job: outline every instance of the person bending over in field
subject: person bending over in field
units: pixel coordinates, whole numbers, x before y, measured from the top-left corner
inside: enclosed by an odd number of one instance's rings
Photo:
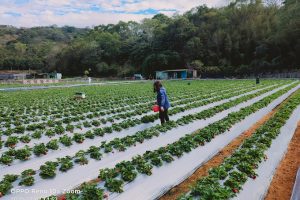
[[[154,92],[158,93],[157,94],[157,103],[159,107],[159,117],[161,121],[161,124],[163,124],[167,121],[169,121],[168,110],[170,107],[170,105],[167,94],[166,95],[166,90],[162,85],[160,81],[155,81],[154,84]]]

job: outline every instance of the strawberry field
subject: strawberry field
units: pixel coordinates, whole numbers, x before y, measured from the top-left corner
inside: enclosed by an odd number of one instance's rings
[[[276,108],[276,112],[264,123],[257,128],[253,134],[239,144],[232,154],[224,159],[219,166],[210,168],[208,174],[200,177],[185,190],[170,199],[188,200],[193,199],[262,199],[268,189],[272,176],[286,149],[300,119],[300,86],[297,80],[264,80],[257,86],[253,80],[197,80],[193,81],[163,81],[172,106],[169,111],[170,121],[161,126],[157,114],[150,110],[157,96],[153,92],[152,83],[147,81],[138,83],[114,85],[84,86],[68,88],[56,88],[40,90],[0,92],[0,199],[67,199],[71,200],[108,199],[140,200],[166,198],[172,188],[179,185],[232,141],[266,115]],[[86,93],[87,99],[75,100],[73,95],[79,91]]]

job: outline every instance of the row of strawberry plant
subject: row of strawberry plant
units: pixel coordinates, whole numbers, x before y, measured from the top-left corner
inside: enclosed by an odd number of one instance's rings
[[[96,101],[92,100],[86,100],[82,102],[79,103],[75,102],[71,102],[68,99],[64,98],[66,102],[62,102],[57,99],[52,100],[52,103],[49,103],[49,100],[47,100],[47,104],[50,109],[51,107],[50,105],[55,104],[53,105],[58,106],[57,109],[53,110],[49,110],[48,112],[44,113],[39,113],[42,114],[49,115],[53,114],[54,115],[58,114],[63,113],[65,109],[68,109],[68,113],[69,112],[73,110],[69,110],[70,106],[76,106],[74,111],[78,111],[78,106],[80,106],[79,109],[83,111],[89,112],[95,108],[94,107],[108,109],[106,108],[110,105],[114,107],[120,103],[117,100],[109,101],[102,98],[101,100],[106,100],[104,101],[99,101],[98,97]],[[145,101],[143,100],[148,99],[148,102],[152,97],[153,99],[153,94],[149,91],[147,95],[142,95],[140,91],[139,90],[137,91],[133,89],[128,94],[128,98],[124,98],[129,99],[131,103]],[[36,110],[40,111],[45,109],[44,102],[42,101],[39,106],[34,106],[31,108],[30,106],[26,105],[26,112],[27,112],[31,110],[37,111]],[[187,92],[190,97],[192,93],[188,93],[190,92],[203,91],[203,90],[202,86],[200,89],[196,88],[194,90],[188,89],[190,90],[185,90],[180,94],[183,95]],[[10,112],[6,114],[9,114],[8,118],[11,118],[15,116],[14,114],[21,116],[21,113],[16,110],[12,110],[15,112]],[[173,100],[180,97],[178,97],[180,93],[177,90],[174,94],[171,92]],[[128,105],[128,101],[122,98],[123,105]],[[29,116],[35,116],[38,114],[36,113],[28,113]],[[13,103],[9,101],[11,108],[14,108]],[[135,94],[136,96],[136,100],[130,96],[134,96]],[[25,110],[24,109],[24,108],[23,103],[21,109]],[[141,95],[136,95],[138,92]],[[6,110],[2,109],[6,112],[7,112],[7,108]],[[209,87],[205,86],[204,89]],[[118,96],[121,93],[117,93]],[[23,119],[26,116],[22,116]],[[111,94],[113,92],[110,92],[110,96]],[[3,112],[0,116],[4,114]],[[32,98],[31,96],[28,98]],[[53,95],[52,92],[51,95]],[[99,96],[98,93],[97,96]],[[140,97],[143,96],[143,98]],[[59,104],[56,103],[59,102]]]
[[[103,190],[103,189],[98,188],[96,184],[94,183],[85,183],[80,186],[78,193],[77,190],[73,193],[70,192],[66,194],[65,195],[64,199],[75,200],[88,200],[95,199],[99,200],[106,199],[107,197]],[[4,177],[4,178],[0,183],[0,198],[5,195],[9,192],[9,190],[13,188],[13,183],[18,179],[18,175],[8,175]],[[33,171],[29,170],[28,171],[24,171],[21,176],[22,180],[19,183],[19,185],[25,185],[29,186],[32,185],[32,175]],[[46,198],[42,198],[41,200],[53,200],[58,198],[55,196],[51,196]]]
[[[179,200],[185,200],[197,198],[206,199],[228,199],[234,197],[242,189],[243,185],[249,178],[256,179],[256,170],[260,164],[262,162],[268,158],[265,155],[266,150],[269,149],[272,143],[280,133],[280,128],[285,125],[286,122],[289,118],[295,108],[299,106],[300,98],[300,91],[299,91],[286,102],[282,106],[271,119],[270,119],[262,126],[249,138],[244,141],[244,142],[230,157],[226,158],[220,166],[210,169],[209,175],[198,180],[195,186],[192,187],[191,192],[180,197]]]
[[[55,121],[51,119],[49,121],[48,118],[44,116],[42,121],[46,121],[46,125],[52,126],[56,124],[59,125],[64,124],[68,124],[72,122],[77,122],[81,120],[84,120],[85,118],[92,119],[96,117],[102,116],[110,114],[115,114],[121,112],[123,112],[131,108],[135,109],[136,113],[141,113],[138,111],[143,111],[142,113],[146,112],[149,108],[151,104],[152,103],[141,104],[137,106],[136,105],[132,105],[132,102],[128,102],[129,105],[131,105],[129,108],[125,107],[115,108],[111,110],[105,111],[101,111],[101,109],[96,107],[95,111],[85,115],[79,115],[83,112],[76,112],[65,114],[58,114],[54,117],[57,119],[61,119]],[[8,129],[5,133],[5,134],[9,134],[14,132],[19,133],[23,133],[27,128],[30,132],[31,131],[35,130],[35,128],[43,127],[43,124],[39,123],[40,124],[31,124],[27,126],[29,127],[21,126],[22,122],[23,121],[18,121],[18,123],[13,123],[16,127],[13,129]],[[224,87],[217,90],[207,91],[205,90],[201,92],[201,95],[197,94],[196,96],[200,97],[204,94],[216,92],[216,93],[224,90],[225,89],[229,89]],[[121,114],[116,118],[121,118],[128,117],[128,116],[127,112],[126,114]],[[183,100],[186,102],[190,99],[194,99],[195,97],[194,95],[193,97]],[[5,124],[8,124],[8,128],[9,128],[11,123],[9,121]],[[9,116],[9,120],[13,117]],[[182,98],[180,101],[183,101]]]
[[[142,155],[135,156],[131,161],[123,161],[117,164],[115,168],[109,169],[108,168],[100,170],[99,178],[105,182],[105,187],[111,192],[122,192],[122,189],[124,182],[131,182],[137,177],[138,173],[142,174],[151,175],[152,173],[151,171],[153,167],[158,167],[163,166],[164,162],[169,163],[189,152],[198,147],[205,145],[205,143],[209,142],[216,136],[223,133],[231,128],[235,124],[242,120],[246,117],[269,104],[272,101],[288,91],[292,87],[289,87],[278,92],[261,100],[254,104],[240,110],[240,111],[232,113],[225,118],[210,125],[191,135],[187,135],[181,138],[177,141],[164,147],[158,149],[153,151],[148,151]]]
[[[83,126],[85,127],[89,127],[92,125],[91,124],[96,126],[100,123],[106,123],[107,121],[112,122],[116,119],[124,119],[137,115],[148,112],[149,111],[149,107],[151,107],[152,103],[147,103],[149,104],[139,105],[141,106],[136,106],[134,110],[129,112],[118,114],[115,113],[117,113],[122,112],[127,110],[127,108],[121,109],[116,109],[110,112],[117,115],[110,116],[107,119],[103,118],[99,121],[100,120],[92,120],[94,118],[98,118],[107,114],[108,113],[101,112],[97,112],[91,113],[85,116],[84,115],[80,116],[76,115],[75,113],[73,117],[67,117],[61,120],[49,120],[45,123],[31,124],[26,127],[23,125],[24,126],[19,125],[17,126],[13,129],[8,129],[1,134],[7,135],[11,135],[13,133],[21,134],[26,132],[29,131],[34,131],[38,129],[44,129],[46,126],[55,128],[55,126],[62,126],[63,124],[67,124],[68,128],[73,127],[79,127],[80,124],[69,124],[73,122],[78,122],[87,118],[93,121],[92,122],[84,121],[83,122]],[[212,97],[216,93],[220,92],[221,93],[220,94],[228,92],[234,91],[238,88],[234,88],[230,90],[225,90],[225,92],[221,92],[223,90],[218,90],[212,93],[208,94],[206,92],[204,93],[199,94],[191,98],[195,101],[202,99],[205,97]],[[178,101],[175,103],[171,102],[173,106],[180,105],[188,103],[190,98],[186,99],[182,99]]]
[[[69,124],[64,127],[61,122],[57,122],[55,127],[54,122],[47,125],[53,128],[49,129],[45,129],[47,128],[41,124],[34,126],[45,131],[44,134],[50,138],[56,135],[61,135],[66,131],[73,132],[75,128],[77,129],[81,129],[80,123],[78,124]],[[210,101],[203,99],[204,95],[200,96],[198,101],[199,102],[195,101],[191,104],[184,106],[180,106],[178,105],[187,104],[186,100],[181,101],[177,102],[177,105],[170,110],[170,116],[186,110],[201,106],[203,105],[203,102],[208,103],[216,101],[218,97],[221,99],[228,98],[223,95],[222,91],[218,96],[212,97],[213,95],[205,96],[211,98]],[[39,139],[42,135],[41,131],[36,131],[31,134],[25,134],[21,136],[11,136],[12,135],[11,131],[6,131],[2,134],[8,135],[10,136],[6,140],[0,140],[0,150],[2,147],[1,143],[3,143],[7,146],[14,146],[20,141],[24,143],[28,143],[32,140],[30,138]],[[127,118],[132,117],[138,114],[147,113],[149,109],[138,110],[121,114],[110,117],[106,119],[102,118],[101,120],[94,120],[90,122],[84,121],[83,125],[85,128],[89,128],[93,126],[100,126],[100,124],[106,124],[107,121],[114,122],[113,117],[117,120],[121,117],[126,119]],[[150,120],[153,121],[156,117],[156,115],[147,115],[142,118],[142,122],[146,123]],[[235,92],[227,96],[230,97],[234,94],[240,94],[250,90],[246,88],[246,89],[242,90],[237,93]],[[16,127],[16,132],[25,132],[25,126],[23,129]],[[230,89],[229,93],[236,90],[234,89],[231,91]],[[228,92],[223,92],[228,94]]]
[[[49,149],[54,151],[59,149],[58,142],[62,143],[65,146],[71,146],[73,140],[77,143],[82,143],[87,138],[92,139],[96,136],[102,136],[106,133],[111,133],[114,131],[120,131],[127,128],[132,127],[138,124],[142,123],[143,119],[140,120],[137,119],[133,120],[126,120],[118,124],[114,124],[110,127],[98,128],[93,131],[89,131],[84,134],[75,133],[72,137],[65,135],[59,138],[59,140],[55,139],[49,141],[46,145],[43,143],[37,144],[32,148],[27,147],[15,150],[16,149],[10,149],[2,154],[0,158],[0,162],[3,164],[10,165],[14,159],[18,159],[24,161],[29,160],[33,152],[37,156],[46,155]],[[222,108],[218,111],[222,111],[223,107],[220,106],[207,110],[194,115],[188,115],[183,117],[179,120],[177,122],[182,125],[191,122],[196,119],[197,119],[197,115],[205,116],[207,115],[202,113],[210,113],[210,116],[217,112],[219,107]],[[228,108],[232,105],[234,105],[233,102],[241,102],[259,95],[271,90],[275,87],[271,87],[260,91],[254,94],[244,96],[232,102],[226,104]],[[214,100],[209,100],[206,102],[199,102],[202,104],[192,104],[188,105],[189,107],[205,105],[213,102],[216,100],[227,99],[231,95],[225,95],[221,97]],[[153,133],[157,133],[151,130],[156,130],[166,131],[168,127],[164,126],[151,128],[153,129],[148,131],[141,131],[146,134],[144,136],[154,135]],[[179,110],[175,110],[174,113],[181,111]],[[9,143],[9,145],[16,145],[13,143]],[[105,149],[112,149],[109,146]],[[123,144],[119,146],[122,148]],[[173,126],[168,128],[174,128]],[[9,142],[15,142],[14,140]],[[172,112],[169,113],[172,114]],[[132,141],[132,139],[129,140]]]
[[[50,111],[53,112],[54,115],[63,113],[64,114],[63,110],[71,105],[76,104],[74,105],[80,106],[80,110],[83,107],[85,111],[89,112],[91,110],[95,109],[96,106],[98,109],[103,107],[98,104],[95,106],[90,106],[94,104],[92,104],[87,101],[89,106],[90,107],[84,108],[85,107],[82,104],[86,102],[86,100],[82,102],[79,103],[73,102],[68,101],[67,103],[60,102],[59,100],[55,99],[56,100],[52,103],[56,103],[56,107],[58,105],[60,106],[59,109],[54,110]],[[8,117],[10,119],[16,117],[16,114],[20,116],[20,114],[16,112],[11,112]],[[39,107],[33,107],[35,111],[36,110],[43,110],[45,103],[44,101]],[[180,94],[181,96],[183,92],[184,93],[185,90],[181,90]],[[26,110],[28,110],[31,108],[28,106],[26,106]],[[35,116],[36,115],[35,113],[31,113],[31,116]],[[12,108],[14,107],[10,101],[10,105]],[[275,82],[272,82],[268,81],[267,84],[273,83]],[[52,114],[48,112],[48,113],[44,114],[47,115]],[[214,85],[218,85],[218,83],[214,83]],[[197,93],[197,90],[194,90],[195,92],[193,93]],[[208,89],[207,88],[209,89],[209,87],[204,87],[204,88]],[[203,84],[202,86],[198,88],[203,88]],[[171,95],[173,96],[180,96],[178,95]],[[32,98],[31,95],[30,97],[26,97],[28,98]],[[22,109],[24,109],[24,106],[22,106]],[[20,117],[23,118],[25,118],[25,116]],[[231,85],[229,84],[223,84],[226,85]],[[116,103],[112,104],[115,106]],[[193,90],[189,90],[192,91],[194,91]],[[135,93],[137,92],[135,91],[134,91]],[[46,103],[49,104],[49,102]],[[246,80],[245,82],[247,83]],[[28,101],[23,101],[26,102]],[[129,102],[124,102],[127,103]],[[1,118],[1,113],[0,116]],[[189,91],[188,89],[187,91]],[[52,93],[51,95],[53,95]],[[180,97],[176,97],[178,98]],[[28,100],[27,98],[26,100]],[[199,89],[198,90],[199,92]],[[98,101],[99,103],[99,100]],[[104,107],[105,108],[105,105]]]
[[[142,158],[139,155],[136,160],[141,160],[145,159],[149,161],[154,165],[160,166],[162,163],[162,161],[170,162],[174,160],[173,156],[178,156],[178,157],[182,156],[185,150],[174,145],[185,145],[181,147],[184,147],[190,149],[189,152],[192,148],[196,148],[196,146],[189,146],[191,141],[198,143],[198,145],[204,143],[198,142],[199,138],[192,136],[187,136],[182,138],[177,142],[171,145],[166,148],[161,148],[157,151],[152,152],[148,152],[142,156],[146,158]],[[59,171],[67,171],[73,167],[73,163],[70,157],[65,157],[57,160],[59,162],[47,162],[40,167],[39,174],[42,178],[52,178],[56,175],[55,171],[59,165]],[[76,154],[75,163],[83,164],[87,164],[87,160],[85,157],[85,152],[81,151]],[[264,101],[259,105],[265,105],[267,99],[270,101],[290,89],[289,87],[274,94],[270,96],[265,98]],[[91,158],[97,159],[101,159],[101,153],[94,147],[90,147],[89,151]],[[153,166],[149,169],[150,164],[141,167],[147,167],[143,170],[146,170],[146,174],[151,175],[151,170]],[[132,176],[136,176],[129,173],[123,179],[130,181]],[[218,108],[222,110],[226,109],[230,104],[233,104],[233,102],[229,102],[223,107]],[[252,107],[248,109],[254,112],[254,108],[258,109],[258,107]],[[119,180],[111,180],[113,185],[114,185],[116,181],[119,182]],[[159,159],[154,156],[160,155],[164,155]],[[243,100],[241,98],[238,102],[236,101],[235,103],[239,103]],[[101,171],[101,174],[108,170],[106,169]],[[207,112],[208,116],[212,112]],[[208,129],[212,129],[212,124]],[[121,161],[121,166],[125,165]],[[109,187],[109,183],[105,184]],[[248,100],[244,98],[243,101]],[[103,175],[99,175],[102,177],[103,179]],[[110,189],[112,191],[118,191],[114,190]],[[149,157],[148,159],[145,157]],[[129,165],[127,161],[127,165]]]

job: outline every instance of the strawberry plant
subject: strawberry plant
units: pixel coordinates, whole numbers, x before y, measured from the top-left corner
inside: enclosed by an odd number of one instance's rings
[[[137,174],[137,172],[133,170],[131,170],[125,169],[127,170],[123,170],[121,173],[121,177],[124,181],[131,182],[136,178]]]
[[[11,188],[13,187],[12,183],[17,179],[17,176],[15,175],[5,175],[2,181],[0,181],[0,198],[4,195],[5,195],[9,193]]]
[[[3,181],[6,182],[12,183],[16,181],[18,179],[18,175],[12,174],[7,174],[9,175],[4,175]]]
[[[94,118],[94,115],[92,114],[88,114],[86,117],[90,119]]]
[[[75,127],[78,129],[82,129],[82,125],[79,123],[80,124],[76,124]]]
[[[156,166],[160,167],[158,166],[162,166],[162,164],[163,164],[161,159],[157,156],[153,157],[152,157],[150,162],[151,162],[152,165]]]
[[[48,129],[45,133],[45,135],[49,137],[50,138],[54,136],[55,136],[56,132],[54,130],[50,129]]]
[[[49,120],[48,119],[47,124],[49,127],[54,127],[55,126],[55,122],[53,120]]]
[[[226,172],[227,172],[231,171],[234,167],[234,165],[226,162],[226,161],[220,166],[224,168]]]
[[[148,175],[148,176],[152,175],[152,167],[153,169],[152,165],[151,165],[146,162],[143,162],[136,164],[136,168],[139,173]]]
[[[90,157],[97,160],[100,160],[102,155],[99,148],[95,147],[96,146],[91,146],[88,151],[89,154],[90,152]]]
[[[93,120],[92,123],[92,125],[96,127],[100,126],[101,122],[100,124],[100,121],[96,120]]]
[[[80,199],[85,200],[102,200],[104,195],[103,192],[103,190],[99,188],[98,189],[96,184],[84,183],[81,187],[81,194]]]
[[[15,147],[18,142],[18,137],[13,136],[9,136],[6,141],[5,144],[6,147]]]
[[[129,182],[133,181],[136,177],[137,176],[137,172],[135,170],[134,166],[131,162],[127,161],[128,162],[123,161],[125,162],[118,163],[116,166],[116,172],[117,170],[120,174],[121,172],[121,176],[123,180]]]
[[[46,164],[41,166],[40,169],[40,173],[38,174],[42,177],[40,178],[47,179],[54,178],[56,175],[55,170],[56,172],[56,166],[57,168],[58,164],[57,162],[46,162]]]
[[[9,136],[13,133],[12,129],[8,128],[6,129],[8,130],[3,131],[3,135]]]
[[[183,149],[180,148],[179,145],[174,144],[176,145],[171,145],[167,147],[169,153],[173,156],[181,157],[183,154]]]
[[[247,174],[248,177],[256,177],[257,175],[254,170],[254,167],[249,164],[250,163],[241,162],[237,167],[238,170],[246,174]]]
[[[74,131],[75,127],[74,125],[68,124],[67,123],[66,130],[67,131],[68,131],[72,133]]]
[[[105,183],[105,187],[111,192],[115,192],[119,193],[123,192],[123,188],[122,190],[123,184],[124,184],[122,180],[114,179],[108,178],[110,179],[106,179]]]
[[[10,190],[13,186],[12,187],[12,183],[5,181],[1,181],[0,184],[0,197],[2,197],[4,195],[8,194]]]
[[[23,161],[28,160],[31,155],[31,149],[28,147],[24,147],[26,148],[16,150],[15,153],[15,158]]]
[[[34,185],[34,182],[35,180],[33,176],[29,176],[22,178],[20,182],[19,181],[19,185],[30,186]]]
[[[25,132],[25,127],[23,126],[16,126],[14,130],[15,133],[17,133],[21,134]]]
[[[114,118],[110,117],[106,119],[108,120],[106,121],[113,123],[114,122]]]
[[[194,196],[201,196],[201,199],[229,199],[231,196],[232,198],[231,192],[229,189],[225,188],[223,188],[219,182],[215,179],[213,179],[209,177],[207,179],[206,177],[198,181],[196,186],[192,188],[191,195]],[[191,199],[193,199],[189,196],[181,196],[183,197],[179,198],[180,200]]]
[[[80,198],[80,194],[72,193],[68,193],[64,194],[64,196],[60,199],[67,200],[79,200]],[[53,199],[40,199],[43,200],[56,200],[57,198],[57,196],[53,195]],[[49,196],[48,198],[50,198]]]
[[[86,138],[93,139],[95,138],[95,134],[90,130],[91,131],[87,131],[84,135]]]
[[[7,165],[10,165],[13,161],[14,160],[13,157],[5,154],[3,154],[0,158],[0,163]]]
[[[112,124],[112,129],[115,131],[119,132],[123,129],[117,124]]]
[[[84,121],[83,124],[84,127],[87,128],[92,127],[92,126],[88,121]]]
[[[157,115],[145,115],[147,116],[143,116],[141,119],[142,123],[148,123],[153,122],[157,119]]]
[[[75,156],[75,163],[80,163],[78,164],[83,165],[88,164],[88,160],[85,156],[85,152],[81,150],[82,151],[77,152]]]
[[[52,140],[50,140],[46,145],[47,148],[53,150],[58,150],[59,149],[58,140],[56,139]]]
[[[71,120],[72,119],[65,116],[67,118],[62,119],[62,121],[64,124],[68,124],[72,122]]]
[[[35,145],[33,148],[33,152],[36,156],[45,155],[47,154],[48,150],[44,143],[40,143],[42,144]]]
[[[28,176],[32,176],[36,174],[36,172],[32,169],[26,169],[28,170],[24,170],[21,174],[22,179],[23,178]]]
[[[59,170],[63,172],[65,172],[72,168],[73,166],[72,158],[68,156],[66,156],[66,157],[58,159],[58,163],[59,161],[61,165],[60,164]]]
[[[112,146],[111,146],[107,144],[108,145],[105,145],[103,146],[105,154],[106,153],[108,153],[113,151],[113,150]]]
[[[64,133],[65,131],[64,127],[60,125],[56,125],[58,126],[55,126],[54,131],[55,133],[60,135]]]
[[[84,143],[82,142],[86,139],[85,138],[83,134],[75,133],[73,136],[73,140],[78,143]]]
[[[209,173],[210,177],[215,178],[222,180],[224,180],[228,175],[226,170],[225,167],[221,166],[219,167],[213,168],[209,170]]]
[[[94,134],[98,136],[103,136],[105,134],[104,130],[100,128],[96,128],[95,130],[94,128]]]
[[[107,123],[106,119],[103,118],[101,119],[100,120],[102,124],[106,124]]]
[[[35,132],[31,134],[31,137],[35,139],[40,139],[42,135],[42,132],[38,130],[37,131],[33,131]]]
[[[103,130],[105,133],[112,133],[113,130],[112,127],[104,127]]]
[[[25,143],[29,143],[31,140],[31,138],[27,135],[23,135],[25,136],[22,136],[19,138],[21,142]]]
[[[106,169],[101,169],[99,173],[99,176],[98,177],[103,180],[114,178],[118,175],[115,169],[114,169],[104,168]]]
[[[61,143],[66,146],[71,146],[72,144],[72,139],[66,135],[63,136],[59,138],[60,143]]]

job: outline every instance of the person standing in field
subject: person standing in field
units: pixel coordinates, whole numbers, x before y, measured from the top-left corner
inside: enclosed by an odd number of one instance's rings
[[[169,100],[167,95],[166,90],[162,85],[160,81],[155,81],[154,84],[154,92],[158,93],[157,94],[157,103],[159,107],[159,116],[161,123],[162,124],[163,124],[167,121],[169,121],[168,110],[170,107],[170,105]]]

